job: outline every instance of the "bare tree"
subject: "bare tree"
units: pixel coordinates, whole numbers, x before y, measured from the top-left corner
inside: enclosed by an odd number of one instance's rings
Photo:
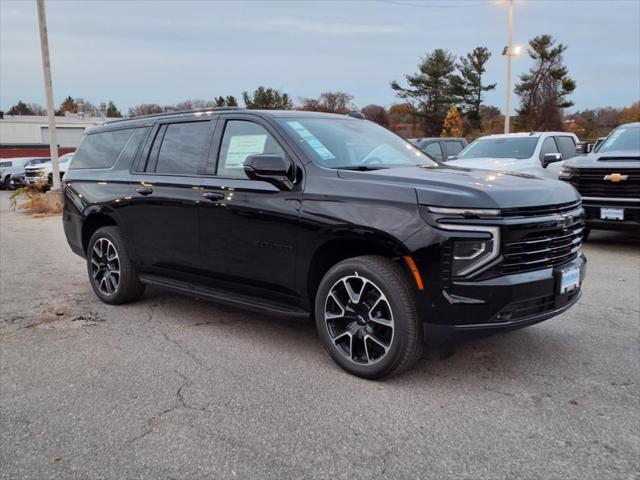
[[[329,113],[346,114],[357,109],[351,102],[354,96],[344,92],[337,91],[335,92],[328,92],[322,93],[318,99],[305,98],[301,99],[302,104],[299,110],[308,111],[315,111]]]
[[[131,117],[160,113],[164,112],[165,110],[163,107],[157,104],[140,104],[129,108],[128,115]]]
[[[385,108],[381,106],[373,104],[370,104],[361,109],[362,114],[369,120],[374,122],[386,128],[389,128],[389,116]]]
[[[216,106],[216,100],[192,99],[188,99],[178,103],[174,106],[178,110],[190,110],[204,108],[211,108]]]

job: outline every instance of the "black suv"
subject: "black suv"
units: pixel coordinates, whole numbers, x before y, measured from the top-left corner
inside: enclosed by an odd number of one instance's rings
[[[119,304],[140,298],[145,285],[153,285],[265,313],[314,318],[322,342],[335,361],[350,373],[369,378],[381,378],[402,370],[421,356],[423,334],[515,328],[542,321],[566,310],[578,300],[586,261],[581,252],[583,210],[577,193],[569,184],[524,175],[471,170],[439,164],[405,140],[370,122],[346,116],[294,111],[251,111],[224,109],[126,119],[95,128],[86,134],[65,177],[64,229],[72,250],[86,259],[90,282],[97,296],[106,303]]]
[[[586,213],[586,227],[585,238],[591,228],[609,230],[634,230],[640,233],[640,122],[621,125],[613,130],[605,140],[588,156],[580,156],[565,162],[559,176],[560,179],[571,183],[581,195]]]

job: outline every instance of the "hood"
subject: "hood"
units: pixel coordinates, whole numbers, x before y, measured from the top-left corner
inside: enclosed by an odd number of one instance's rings
[[[575,168],[640,168],[640,151],[614,151],[601,153],[593,152],[590,155],[578,156],[564,162],[564,166]]]
[[[337,171],[340,177],[347,180],[375,182],[415,187],[419,204],[425,205],[462,208],[508,208],[549,205],[573,202],[580,198],[572,186],[565,182],[535,177],[531,175],[508,172],[499,172],[452,167],[446,164],[431,167],[408,167],[384,169],[365,172],[345,170]]]

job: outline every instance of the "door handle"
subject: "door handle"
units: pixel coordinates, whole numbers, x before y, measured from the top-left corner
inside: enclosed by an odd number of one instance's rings
[[[149,195],[153,193],[153,188],[149,187],[141,187],[136,190],[139,194],[145,196]]]
[[[209,200],[213,201],[220,200],[224,198],[224,194],[219,192],[208,192],[203,194],[203,197]]]

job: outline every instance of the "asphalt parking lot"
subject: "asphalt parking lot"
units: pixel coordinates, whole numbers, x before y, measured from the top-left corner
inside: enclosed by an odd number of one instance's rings
[[[625,234],[596,232],[584,248],[590,266],[581,303],[564,315],[523,330],[463,343],[448,359],[428,349],[414,370],[381,383],[358,379],[340,370],[323,351],[312,327],[306,323],[266,317],[152,289],[137,303],[116,308],[99,302],[88,285],[84,262],[67,247],[59,217],[36,218],[9,210],[8,192],[0,192],[0,466],[0,479],[125,479],[301,478],[568,479],[640,479],[640,239]]]

